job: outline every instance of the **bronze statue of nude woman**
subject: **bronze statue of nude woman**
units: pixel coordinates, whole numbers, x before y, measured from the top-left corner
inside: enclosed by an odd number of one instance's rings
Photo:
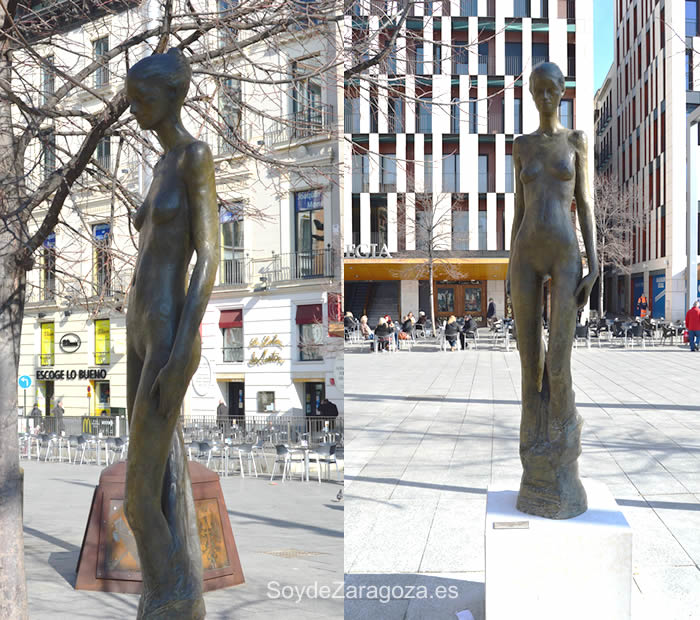
[[[516,185],[515,207],[507,285],[510,292],[516,325],[522,376],[522,413],[520,435],[520,453],[523,471],[517,506],[520,511],[549,518],[564,519],[579,515],[587,509],[587,498],[578,473],[582,419],[576,410],[571,373],[571,353],[578,308],[585,305],[598,274],[595,224],[589,187],[587,141],[584,133],[561,126],[558,117],[558,108],[565,86],[564,76],[556,64],[544,62],[532,71],[529,87],[540,116],[539,130],[515,139],[513,150]],[[551,276],[551,310],[548,348],[542,339],[542,283]],[[588,261],[588,274],[584,277],[576,232],[572,222],[571,207],[574,198]]]
[[[134,216],[134,224],[139,233],[139,247],[127,314],[127,397],[130,431],[130,446],[127,467],[125,511],[137,543],[143,586],[138,612],[138,619],[204,619],[201,551],[182,430],[178,422],[182,400],[200,359],[201,345],[199,329],[214,283],[219,257],[217,211],[213,159],[209,147],[188,134],[180,119],[181,110],[192,75],[182,51],[173,48],[166,54],[155,54],[140,61],[129,70],[126,81],[126,92],[131,112],[142,129],[153,131],[165,151],[153,170],[153,179],[145,200]],[[195,267],[188,281],[188,265],[196,252]]]

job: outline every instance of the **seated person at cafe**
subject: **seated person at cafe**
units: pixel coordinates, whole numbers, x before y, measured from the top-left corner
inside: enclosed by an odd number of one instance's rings
[[[363,315],[360,320],[360,331],[364,339],[373,339],[374,335],[372,330],[368,324],[368,317],[365,315]]]
[[[475,332],[476,326],[471,315],[468,314],[464,316],[464,323],[462,329],[460,333],[460,341],[463,349],[468,348],[467,339],[469,337]]]
[[[376,339],[378,340],[377,345],[379,351],[387,350],[392,337],[393,329],[389,325],[384,317],[381,317],[374,331]]]
[[[459,326],[454,315],[451,315],[449,318],[445,327],[445,337],[450,345],[452,351],[456,351],[457,338],[459,334],[460,330]]]

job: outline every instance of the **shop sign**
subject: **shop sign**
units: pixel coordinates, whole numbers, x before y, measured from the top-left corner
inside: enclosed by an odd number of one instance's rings
[[[81,344],[81,339],[77,334],[73,333],[67,333],[60,338],[59,345],[61,349],[64,353],[72,353],[76,351],[80,348]]]
[[[252,338],[249,342],[249,348],[258,348],[275,347],[282,348],[283,346],[282,342],[279,339],[277,333],[273,336],[265,336],[260,339],[256,337]]]
[[[348,258],[392,258],[392,256],[388,249],[387,244],[380,245],[375,243],[369,244],[346,244],[344,255]]]
[[[91,369],[69,370],[59,369],[61,370],[36,370],[36,378],[38,381],[49,380],[53,380],[100,379],[105,379],[107,375],[107,369]]]
[[[267,364],[276,363],[280,365],[284,363],[284,361],[281,357],[279,352],[275,351],[270,353],[265,348],[259,356],[257,353],[253,352],[250,357],[248,364],[250,366],[258,366]]]

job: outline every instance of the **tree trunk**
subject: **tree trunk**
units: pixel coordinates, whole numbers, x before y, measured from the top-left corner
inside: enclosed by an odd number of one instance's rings
[[[16,620],[28,619],[24,562],[24,553],[22,519],[22,504],[17,426],[17,386],[20,337],[24,303],[25,271],[14,263],[14,253],[8,248],[19,249],[6,232],[0,236],[0,247],[4,248],[0,260],[0,464],[0,617]]]
[[[429,289],[430,311],[431,322],[433,326],[433,332],[435,333],[437,326],[435,319],[435,314],[434,309],[435,305],[434,300],[433,263],[432,256],[429,259]]]

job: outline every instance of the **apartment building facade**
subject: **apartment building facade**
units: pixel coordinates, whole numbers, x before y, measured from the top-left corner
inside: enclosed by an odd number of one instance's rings
[[[389,48],[380,61],[346,80],[344,113],[346,177],[344,188],[345,304],[354,314],[370,314],[370,323],[380,315],[429,310],[428,262],[432,262],[435,272],[435,315],[440,319],[469,312],[478,320],[484,320],[489,297],[495,299],[500,316],[506,307],[505,284],[514,207],[512,149],[514,138],[537,129],[539,118],[529,91],[529,75],[534,67],[545,60],[557,63],[567,78],[560,113],[563,125],[587,132],[593,145],[592,3],[550,0],[412,2],[403,20],[404,3],[353,4],[345,22],[356,63],[375,56],[382,48]],[[589,162],[593,173],[593,149]]]
[[[194,78],[190,92],[196,102],[182,113],[187,130],[209,144],[214,155],[219,206],[221,257],[215,288],[201,325],[202,358],[184,402],[185,416],[214,417],[220,400],[227,404],[232,415],[302,413],[315,414],[323,396],[342,406],[342,386],[335,381],[342,373],[342,339],[331,335],[340,320],[340,194],[338,183],[337,75],[324,69],[334,64],[338,46],[332,33],[299,29],[218,57]],[[107,182],[76,185],[63,210],[62,221],[38,253],[35,269],[29,274],[27,302],[21,340],[20,373],[33,379],[27,395],[28,409],[36,401],[45,414],[61,399],[67,416],[126,414],[126,314],[137,244],[126,199]],[[160,4],[147,1],[65,31],[60,46],[39,42],[35,49],[58,67],[76,66],[70,50],[91,50],[93,59],[107,52],[128,33],[141,30],[160,19]],[[117,134],[101,141],[93,160],[105,170],[117,170],[118,181],[137,203],[145,196],[160,147],[137,149],[121,145]],[[90,89],[106,99],[121,90],[126,70],[121,61],[112,60],[90,77]],[[70,152],[70,143],[53,151],[44,141],[33,154],[47,175],[60,164],[60,152]],[[223,27],[212,31],[201,49],[214,50],[244,34]],[[40,68],[33,77],[45,90],[59,87],[60,79]],[[74,98],[77,109],[98,110],[100,102],[84,92]],[[203,3],[202,14],[233,6],[225,3]],[[151,53],[149,45],[143,44],[130,62]],[[210,104],[198,111],[196,100]],[[26,393],[19,387],[20,404]]]
[[[630,190],[634,198],[635,226],[631,233],[631,254],[627,274],[606,273],[606,308],[617,313],[638,314],[637,300],[643,292],[649,301],[652,317],[674,320],[682,319],[689,304],[700,295],[696,281],[688,271],[689,248],[697,257],[698,239],[690,239],[689,206],[686,199],[687,180],[686,165],[688,158],[686,117],[700,104],[700,83],[697,69],[698,5],[697,1],[615,0],[616,35],[614,61],[608,76],[606,92],[599,92],[598,101],[605,99],[607,112],[601,116],[598,128],[598,151],[607,153],[598,163],[600,173],[613,173],[622,186]]]

